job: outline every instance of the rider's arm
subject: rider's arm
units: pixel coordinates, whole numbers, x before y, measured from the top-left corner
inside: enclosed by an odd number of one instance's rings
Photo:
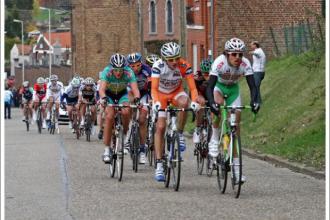
[[[155,102],[159,101],[159,95],[158,91],[159,87],[159,77],[151,77],[151,96],[154,101]]]
[[[209,82],[208,80],[208,85],[206,89],[206,97],[208,101],[210,104],[210,105],[214,103],[213,91],[217,81],[218,77],[214,75],[210,75]]]
[[[188,85],[191,96],[192,101],[194,101],[194,103],[197,99],[198,95],[198,93],[195,82],[193,75],[194,74],[190,74],[186,76],[186,80]]]
[[[255,103],[257,102],[258,93],[255,83],[253,75],[247,75],[246,78],[246,80],[248,84],[250,91],[250,93],[251,101]]]
[[[107,96],[106,95],[107,82],[102,80],[100,84],[99,92],[100,98],[101,99]]]
[[[140,94],[137,83],[135,82],[131,82],[133,83],[130,83],[131,88],[134,96],[134,98],[140,98]]]

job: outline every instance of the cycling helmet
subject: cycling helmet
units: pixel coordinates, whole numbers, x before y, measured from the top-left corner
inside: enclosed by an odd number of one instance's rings
[[[207,71],[207,74],[210,70],[212,63],[212,61],[208,59],[203,59],[201,63],[200,62],[200,66],[201,72],[206,73]]]
[[[28,87],[29,85],[29,81],[24,81],[22,85],[24,86],[22,87]]]
[[[244,52],[245,50],[245,45],[243,41],[237,38],[233,38],[229,40],[225,43],[225,51],[228,52]]]
[[[71,86],[75,88],[81,87],[80,86],[80,79],[76,77],[74,77],[71,82]]]
[[[147,56],[146,59],[146,63],[150,66],[152,66],[156,61],[160,59],[161,58],[157,55],[155,54],[151,54]]]
[[[54,74],[50,76],[50,81],[58,81],[58,76]]]
[[[177,43],[173,42],[168,42],[170,43],[165,43],[161,48],[161,53],[162,57],[164,57],[166,59],[174,58],[180,56],[181,49],[179,45]]]
[[[90,77],[87,77],[84,81],[85,85],[94,85],[94,79]]]
[[[45,79],[43,77],[39,77],[38,79],[37,77],[37,84],[44,84],[45,83]]]
[[[127,56],[127,58],[126,58],[128,63],[131,64],[135,63],[139,61],[141,61],[142,57],[142,56],[141,54],[137,52],[138,53],[132,53]]]
[[[118,68],[123,68],[125,65],[126,61],[124,56],[118,53],[117,53],[113,55],[112,55],[110,59],[110,63],[113,67]]]

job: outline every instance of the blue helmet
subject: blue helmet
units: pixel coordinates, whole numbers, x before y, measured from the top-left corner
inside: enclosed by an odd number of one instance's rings
[[[142,57],[142,55],[140,53],[136,52],[137,53],[132,53],[127,56],[127,62],[130,64],[135,63],[139,61],[141,61]]]

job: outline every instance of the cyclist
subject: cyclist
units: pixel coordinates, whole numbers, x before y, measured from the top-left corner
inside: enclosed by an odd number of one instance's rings
[[[149,66],[143,63],[142,62],[142,55],[139,53],[132,53],[127,56],[127,61],[129,66],[130,66],[134,73],[137,81],[138,88],[140,93],[140,98],[141,96],[140,102],[144,104],[147,104],[150,99],[150,90],[149,88],[151,85],[150,79],[151,75],[151,70]],[[139,121],[140,141],[139,163],[144,165],[146,161],[145,156],[145,151],[146,145],[147,123],[146,124],[148,110],[146,106],[144,106],[141,110],[139,116]]]
[[[46,98],[48,102],[48,110],[46,120],[50,122],[51,110],[53,106],[53,103],[55,103],[56,107],[56,117],[58,117],[59,113],[60,98],[62,94],[63,90],[63,85],[62,83],[58,81],[58,76],[54,74],[52,75],[51,75],[49,79],[50,81],[47,86],[47,93]],[[55,124],[56,128],[58,128],[58,123]]]
[[[137,104],[139,103],[140,95],[136,81],[134,73],[130,67],[126,66],[126,61],[124,56],[117,53],[112,55],[110,59],[110,63],[103,71],[101,77],[101,81],[99,93],[100,95],[102,105],[105,105],[107,102],[112,103],[118,102],[118,104],[128,105],[129,103],[127,85],[130,85],[132,91],[134,96],[134,99]],[[112,132],[114,121],[115,112],[113,107],[106,107],[106,112],[104,140],[104,144],[106,145],[103,156],[103,160],[105,163],[109,163],[113,155],[113,151],[110,145],[111,140],[112,136]],[[130,108],[123,108],[121,111],[122,120],[124,129],[124,134],[126,135],[130,118]]]
[[[72,124],[73,120],[72,115],[73,104],[76,108],[78,113],[78,118],[80,118],[78,109],[79,109],[78,101],[80,85],[80,81],[79,77],[74,77],[71,81],[68,87],[67,86],[61,97],[61,104],[64,108],[64,100],[66,100],[67,106],[66,108],[68,112],[69,120],[69,128],[72,129]]]
[[[151,93],[153,101],[153,110],[157,112],[160,109],[166,109],[168,100],[171,100],[172,104],[180,108],[187,108],[190,102],[189,97],[183,88],[183,78],[187,81],[189,89],[191,93],[191,107],[196,110],[199,106],[196,102],[198,94],[195,84],[190,64],[180,57],[180,46],[174,42],[170,42],[164,44],[161,48],[161,54],[162,58],[154,63],[152,70],[152,77],[151,75],[152,84]],[[156,164],[155,177],[156,181],[164,181],[165,179],[163,165],[162,161],[164,148],[164,135],[166,127],[166,112],[159,112],[156,126],[155,141]],[[178,125],[180,150],[184,151],[186,147],[183,132],[186,121],[186,112],[180,112],[178,115]]]
[[[220,116],[219,113],[219,105],[223,105],[225,100],[227,105],[241,106],[241,98],[238,81],[245,75],[250,90],[251,100],[250,104],[254,113],[258,112],[260,106],[257,100],[258,95],[253,76],[253,72],[249,60],[242,56],[245,50],[245,45],[243,41],[237,38],[232,38],[225,43],[225,50],[223,54],[216,58],[211,67],[209,82],[206,93],[209,104],[214,115]],[[212,134],[211,140],[209,144],[209,155],[213,157],[217,157],[219,153],[219,120],[218,123],[213,123]],[[240,120],[240,110],[236,110],[236,122],[239,126]],[[240,162],[234,152],[233,164],[237,164]],[[242,183],[246,180],[245,176],[242,176]],[[238,125],[237,132],[238,136],[240,134]],[[233,175],[239,176],[239,172]]]
[[[32,117],[32,105],[33,89],[30,85],[29,81],[24,81],[22,85],[23,87],[21,89],[20,94],[22,94],[22,102],[23,106],[22,111],[23,109],[23,120],[25,123],[25,119],[24,110],[26,104],[28,107],[28,112],[30,120]]]
[[[155,54],[151,54],[147,56],[146,59],[146,63],[151,69],[153,65],[156,61],[160,59],[161,58],[157,55]]]
[[[43,121],[42,126],[44,130],[46,127],[46,119],[45,121],[46,115],[45,106],[46,98],[47,84],[44,78],[43,77],[39,77],[34,85],[33,99],[34,105],[34,109],[33,120],[36,121],[37,119],[37,117],[36,112],[40,101],[42,105],[42,109],[41,107]]]
[[[95,107],[96,101],[96,87],[94,82],[94,78],[88,77],[84,80],[84,84],[80,87],[79,98],[79,106],[81,118],[81,124],[80,122],[81,127],[84,127],[85,119],[84,114],[85,116],[86,108],[86,103],[91,103],[90,108],[92,116],[92,121],[91,126],[92,124],[91,132],[94,136],[95,131],[94,122],[95,124],[96,116],[96,105]]]

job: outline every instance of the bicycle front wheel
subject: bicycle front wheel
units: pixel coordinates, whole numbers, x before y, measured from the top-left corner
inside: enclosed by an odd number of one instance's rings
[[[86,137],[86,141],[90,142],[91,130],[91,115],[87,114],[85,117],[87,118],[85,118],[86,122],[85,129]]]
[[[121,127],[116,138],[116,149],[117,161],[117,165],[118,181],[121,181],[122,179],[123,172],[124,160],[124,143],[123,132],[123,128]]]
[[[231,169],[232,175],[231,173],[232,186],[234,193],[235,198],[239,198],[241,190],[242,182],[242,163],[241,144],[240,137],[235,136],[237,135],[232,135],[231,139],[233,146],[232,150],[236,150],[236,156],[238,159],[238,164],[231,163]],[[237,173],[239,173],[239,175],[234,175]]]
[[[42,131],[42,118],[41,111],[39,108],[37,111],[37,121],[38,131],[40,135]]]
[[[137,124],[135,124],[132,128],[132,137],[134,138],[130,139],[133,141],[132,156],[133,169],[136,173],[138,170],[138,162],[139,152],[140,142],[139,133],[139,129]]]
[[[115,173],[116,169],[117,160],[117,156],[115,153],[111,159],[110,157],[111,162],[109,164],[109,169],[110,177],[113,178],[114,178]],[[111,149],[115,149],[116,145],[116,142],[117,140],[115,135],[112,135],[112,144],[113,148]]]
[[[170,151],[169,155],[170,157],[170,161],[169,165],[171,172],[170,171],[168,175],[171,175],[172,180],[174,189],[176,191],[178,191],[180,185],[181,165],[181,155],[179,141],[179,137],[177,133],[175,133],[172,138],[170,147]]]

